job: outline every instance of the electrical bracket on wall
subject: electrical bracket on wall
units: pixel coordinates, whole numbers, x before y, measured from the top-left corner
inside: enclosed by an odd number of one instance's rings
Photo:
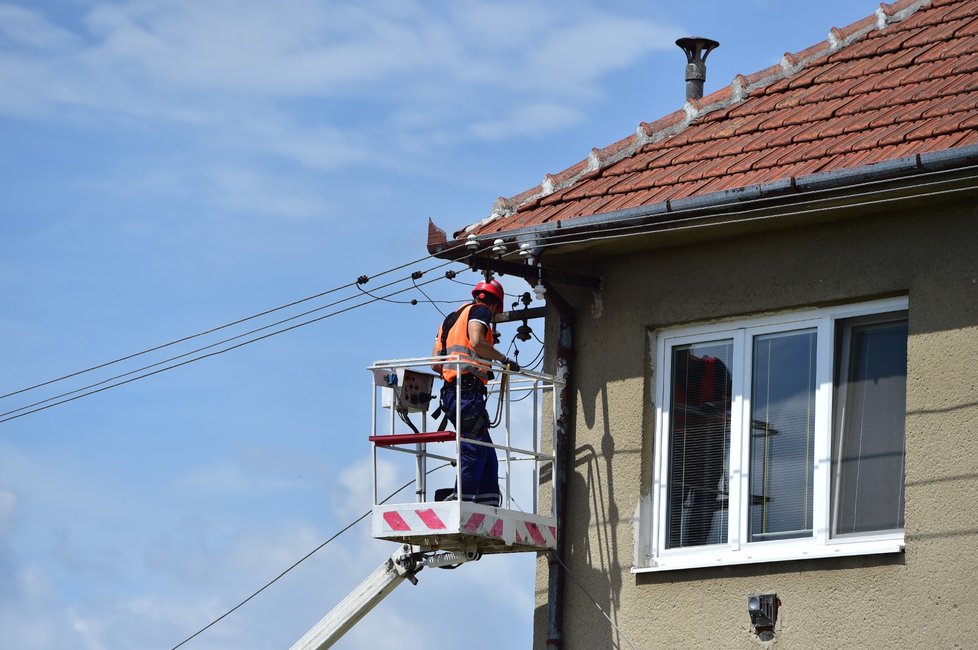
[[[489,270],[504,274],[522,278],[531,283],[541,278],[546,281],[551,281],[566,284],[596,288],[600,288],[601,283],[600,278],[544,268],[540,268],[523,264],[509,262],[502,260],[477,257],[472,256],[468,261],[470,267],[476,270]]]

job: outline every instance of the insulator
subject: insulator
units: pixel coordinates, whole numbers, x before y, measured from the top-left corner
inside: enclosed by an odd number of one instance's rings
[[[471,251],[476,251],[479,247],[479,243],[475,234],[470,234],[467,238],[466,248]]]
[[[492,252],[497,255],[502,255],[506,253],[506,249],[503,239],[495,239],[493,245]]]
[[[541,301],[545,300],[546,287],[541,283],[533,287],[533,289],[536,299]]]
[[[532,329],[525,321],[524,324],[517,328],[516,337],[518,340],[526,342],[531,339],[532,333]]]
[[[530,243],[524,243],[520,245],[519,255],[524,258],[532,256],[531,247]]]

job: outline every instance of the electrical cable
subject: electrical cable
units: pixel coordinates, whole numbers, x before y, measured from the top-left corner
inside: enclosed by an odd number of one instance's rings
[[[369,280],[369,276],[364,275],[359,277],[355,283],[352,282],[276,307],[200,332],[158,345],[55,378],[0,395],[0,399],[6,398],[62,381],[146,354],[222,330],[312,300],[340,291]],[[435,257],[433,254],[377,272],[373,277],[380,277]],[[456,260],[450,260],[427,271],[453,263],[464,263],[468,258],[489,250],[492,245],[476,249]],[[468,241],[450,245],[442,253],[446,253],[459,248],[468,248]]]
[[[466,282],[458,280],[453,277],[450,277],[449,280],[457,284],[468,287],[471,291],[473,285],[469,282]],[[513,298],[518,298],[523,294],[515,294],[504,292],[504,296],[507,296]],[[479,253],[489,249],[492,246],[488,246],[466,257],[473,257]],[[481,271],[476,271],[481,274]]]
[[[233,350],[244,346],[375,302],[385,300],[409,289],[402,289],[383,296],[377,296],[364,290],[359,286],[370,280],[369,276],[360,276],[357,281],[283,306],[200,333],[130,355],[1,396],[0,399],[21,393],[97,369],[209,333],[303,302],[355,285],[373,299],[337,311],[218,350],[182,361],[169,366],[158,368],[163,365],[236,340],[351,300],[357,296],[350,296],[328,304],[224,340],[122,374],[15,409],[0,414],[0,424],[135,381]],[[448,260],[424,272],[414,272],[410,277],[414,288],[427,297],[421,287],[444,278],[437,278],[418,284],[416,280],[421,275],[453,263],[458,263],[483,251],[486,247],[472,252],[456,260]],[[430,255],[415,261],[403,264],[381,272],[381,276],[434,256]],[[406,280],[405,278],[382,285],[378,289],[385,288]],[[137,374],[151,368],[158,369],[141,375]],[[455,280],[453,275],[446,274],[445,279]],[[122,381],[109,383],[124,377],[131,377]],[[466,244],[459,244],[454,249]]]
[[[193,634],[174,646],[170,650],[176,650],[218,623],[254,598],[321,549],[370,515],[372,511],[368,511],[316,547],[249,596]],[[382,505],[414,483],[415,479],[411,479],[376,505]],[[426,472],[430,474],[451,464],[446,463]]]
[[[445,318],[445,315],[440,308],[437,307],[437,304],[456,304],[458,300],[434,300],[430,298],[416,282],[415,276],[419,277],[424,274],[421,272],[415,272],[410,278],[414,284],[414,287],[425,296],[425,300],[419,300],[415,298],[408,300],[397,300],[383,299],[384,302],[395,304],[408,304],[413,306],[423,302],[430,304]],[[359,282],[356,285],[359,291],[367,296],[375,297],[373,293],[363,288]]]
[[[371,292],[364,289],[357,283],[357,288],[362,294],[381,301],[392,304],[404,304],[408,305],[417,304],[418,300],[395,300],[379,297],[375,295]]]
[[[198,361],[237,349],[258,341],[302,327],[373,303],[385,298],[410,290],[406,288],[391,293],[385,296],[365,301],[345,308],[250,339],[241,342],[223,349],[211,352],[176,363],[153,371],[85,392],[20,413],[16,412],[31,407],[24,407],[0,415],[0,423],[2,423],[44,410],[94,394],[101,392]],[[437,277],[422,284],[428,284],[439,281],[443,277]]]
[[[595,606],[601,614],[605,617],[621,638],[625,640],[629,647],[635,650],[635,647],[628,638],[614,622],[611,618],[585,588],[582,584],[570,571],[556,552],[551,551],[552,555],[563,568],[566,574],[570,577],[586,596]]]
[[[205,626],[173,647],[171,650],[176,650],[190,641],[231,614],[254,598],[280,579],[301,563],[351,528],[362,521],[370,515],[372,511],[368,511],[352,522],[301,558],[263,586],[223,614],[209,623]],[[414,482],[414,480],[402,486],[401,491]]]
[[[265,310],[256,314],[238,319],[228,323],[218,326],[134,353],[33,385],[0,395],[1,400],[19,394],[55,383],[156,351],[228,328],[272,313],[352,287],[355,283],[347,283],[283,305]],[[417,264],[433,257],[433,254],[378,272],[372,277],[379,277],[404,268]],[[465,245],[460,244],[450,248],[445,252]]]
[[[443,318],[447,315],[437,306],[436,302],[431,299],[423,290],[420,286],[418,286],[416,281],[421,276],[415,277],[415,274],[412,274],[411,278],[414,285],[417,290],[421,292],[432,306],[440,313]]]
[[[77,389],[56,395],[0,414],[0,418],[88,390],[128,376],[184,358],[277,326],[352,300],[358,296],[353,295],[275,322],[216,342],[161,361],[138,368]],[[401,278],[377,287],[377,289],[384,289],[407,280],[409,278]],[[428,270],[432,271],[445,266],[452,262],[444,262]],[[379,301],[384,299],[368,294]]]
[[[500,380],[499,393],[497,400],[496,414],[489,424],[490,429],[495,428],[500,424],[503,410],[504,397],[507,391],[509,372],[504,372]]]

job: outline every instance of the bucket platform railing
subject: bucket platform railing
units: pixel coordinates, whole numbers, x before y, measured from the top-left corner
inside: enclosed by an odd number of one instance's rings
[[[492,364],[493,378],[488,385],[487,409],[493,423],[491,444],[464,438],[464,443],[492,448],[498,459],[501,498],[499,506],[454,500],[436,500],[435,495],[461,484],[460,450],[463,439],[453,425],[442,426],[428,412],[436,410],[441,380],[432,371],[432,365],[459,366],[470,363],[445,356],[378,361],[369,368],[372,374],[372,465],[373,493],[372,534],[376,538],[414,545],[423,550],[450,550],[481,554],[555,549],[556,525],[552,491],[547,500],[539,498],[540,473],[554,462],[553,427],[556,420],[554,390],[559,384],[552,376],[530,370],[511,372]],[[415,486],[414,503],[377,503],[381,488],[403,484],[413,471]],[[443,490],[428,489],[435,481]],[[542,450],[543,440],[548,440],[548,449]],[[460,405],[454,419],[459,422]]]

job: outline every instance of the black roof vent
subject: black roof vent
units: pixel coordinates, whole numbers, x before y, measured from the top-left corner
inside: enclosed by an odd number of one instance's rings
[[[686,82],[686,100],[702,98],[704,91],[704,84],[706,77],[706,67],[705,62],[708,55],[712,50],[719,46],[719,42],[711,39],[700,37],[685,37],[677,40],[676,45],[683,49],[687,57],[687,62],[685,78]]]

